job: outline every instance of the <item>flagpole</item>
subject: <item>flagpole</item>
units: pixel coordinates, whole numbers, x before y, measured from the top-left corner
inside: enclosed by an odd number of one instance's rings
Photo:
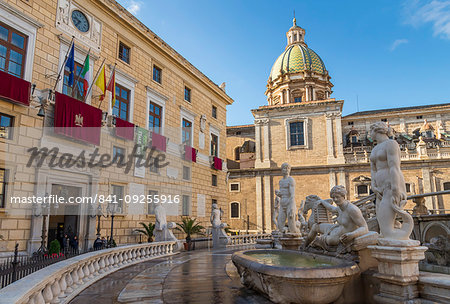
[[[109,86],[111,82],[112,78],[111,78],[115,70],[117,63],[115,63],[113,68],[110,74],[110,78],[108,84],[105,89],[105,95],[107,90],[107,89]],[[100,109],[103,100],[101,100],[99,107]],[[111,94],[115,94],[115,92],[111,92]]]
[[[105,58],[102,63],[95,76],[93,79],[93,80],[86,94],[86,96],[84,96],[83,102],[86,102],[86,99],[89,94],[91,90],[93,85],[98,77],[98,75],[103,66],[106,59],[107,58]]]
[[[80,74],[79,72],[74,82],[75,86],[75,90],[74,91],[72,87],[72,98],[78,90],[78,85],[77,83],[81,74],[81,73],[84,69],[86,61],[86,58],[81,69]],[[88,53],[86,57],[87,59],[90,53],[91,48],[89,48]]]
[[[64,61],[61,67],[57,77],[56,83],[55,83],[53,91],[55,91],[58,83],[60,79],[62,70],[65,68],[65,65],[68,58],[68,55],[71,49],[74,42],[74,36],[72,36],[72,39],[70,44],[69,45],[68,51],[66,53]]]

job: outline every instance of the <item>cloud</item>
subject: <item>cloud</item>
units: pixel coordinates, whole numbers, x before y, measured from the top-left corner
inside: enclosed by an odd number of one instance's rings
[[[143,3],[132,0],[130,0],[127,5],[126,8],[130,13],[136,16],[140,10]]]
[[[392,44],[390,48],[391,51],[393,51],[401,45],[403,44],[407,44],[409,41],[406,39],[398,39],[396,40],[392,43]]]
[[[404,8],[406,15],[406,23],[410,24],[417,27],[426,24],[431,24],[433,29],[433,35],[445,39],[450,40],[450,0],[440,0],[424,1],[412,0],[404,2]]]

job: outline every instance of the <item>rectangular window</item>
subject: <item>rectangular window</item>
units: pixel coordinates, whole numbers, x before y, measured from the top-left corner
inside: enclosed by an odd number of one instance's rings
[[[127,89],[120,85],[119,86],[116,82],[115,88],[116,87],[115,91],[116,99],[114,106],[112,110],[113,112],[113,116],[119,117],[120,119],[128,121],[129,120],[130,102],[130,90]]]
[[[213,134],[211,134],[211,156],[215,156],[218,157],[218,136]]]
[[[421,115],[417,116],[416,115],[416,119],[423,119],[423,116]]]
[[[348,125],[354,125],[354,123],[355,122],[352,121],[348,122]]]
[[[232,192],[236,191],[237,193],[240,189],[240,184],[238,183],[231,183],[230,186],[230,191]]]
[[[407,183],[405,183],[406,192],[409,193],[411,192],[411,184]]]
[[[217,204],[217,199],[212,199],[212,204]]]
[[[149,109],[149,129],[159,134],[161,133],[162,113],[162,107],[152,102],[150,102]]]
[[[289,124],[290,132],[290,146],[302,146],[305,144],[304,139],[304,124],[301,120],[301,122],[292,122]]]
[[[117,203],[117,207],[120,207],[120,210],[118,210],[118,213],[122,213],[123,211],[124,192],[124,186],[116,185],[111,185],[112,189],[112,199]]]
[[[0,23],[0,70],[1,70],[20,78],[23,78],[25,66],[26,51],[28,39],[28,37],[12,28],[1,22]]]
[[[13,131],[12,133],[13,121],[13,117],[2,113],[0,113],[0,138],[12,139]]]
[[[358,185],[357,188],[357,192],[358,196],[367,195],[369,194],[369,189],[368,185]]]
[[[148,210],[148,214],[155,214],[155,208],[156,206],[154,202],[156,194],[157,195],[158,195],[158,191],[153,190],[149,190],[148,193],[149,197],[147,199]]]
[[[185,166],[183,166],[183,179],[186,180],[190,180],[191,178],[191,169],[189,167]]]
[[[113,146],[113,159],[117,159],[120,160],[120,159],[124,159],[125,155],[125,149],[121,147]]]
[[[182,216],[189,216],[190,214],[190,196],[186,195],[183,195],[182,200]]]
[[[298,103],[302,102],[302,98],[300,97],[295,97],[294,100],[295,103]]]
[[[239,203],[235,202],[233,202],[230,207],[231,211],[231,218],[239,218],[240,208]]]
[[[187,87],[185,87],[184,92],[184,97],[185,101],[191,102],[191,89],[190,89]]]
[[[65,69],[64,72],[63,85],[63,89],[62,93],[66,95],[72,96],[73,94],[73,97],[79,100],[83,100],[84,98],[83,94],[84,92],[84,80],[80,77],[78,77],[80,74],[83,68],[83,64],[78,64],[80,63],[76,62],[75,61],[74,70],[75,68],[73,85],[70,87],[68,86],[69,78],[69,71]]]
[[[162,72],[161,68],[158,67],[154,65],[153,68],[153,80],[161,84],[162,82]]]
[[[159,174],[159,163],[157,158],[153,158],[152,162],[150,164],[149,168],[150,172]]]
[[[183,118],[182,123],[182,142],[183,144],[191,146],[192,130],[192,122],[189,121]]]
[[[130,62],[130,48],[121,42],[119,44],[119,59],[120,59],[129,64]]]
[[[212,108],[212,116],[213,118],[217,118],[217,107],[213,105]]]
[[[7,180],[8,174],[8,170],[2,168],[1,170],[0,168],[0,208],[5,208],[6,192]]]
[[[213,174],[212,175],[212,186],[217,186],[217,175]]]
[[[385,119],[381,119],[382,122],[387,122],[387,119],[383,118]]]

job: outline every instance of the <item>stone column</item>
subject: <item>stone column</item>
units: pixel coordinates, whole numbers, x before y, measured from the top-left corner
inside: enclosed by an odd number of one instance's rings
[[[270,233],[272,230],[272,205],[271,184],[271,176],[269,175],[264,175],[264,223],[265,233]]]
[[[255,119],[255,163],[255,167],[259,167],[259,163],[263,162],[262,161],[262,149],[261,144],[262,146],[261,133],[261,126],[260,119]]]
[[[265,119],[262,121],[263,125],[263,130],[264,142],[263,151],[264,155],[263,158],[263,162],[265,165],[266,166],[270,167],[270,148],[269,129],[269,119]]]
[[[262,202],[263,198],[262,191],[262,176],[256,176],[256,221],[257,229],[262,231],[262,208],[263,204]]]
[[[287,89],[286,92],[287,96],[286,94],[286,103],[291,103],[290,93],[290,89]]]
[[[337,114],[339,115],[336,115],[335,123],[336,127],[336,131],[337,151],[337,161],[340,163],[345,163],[345,159],[343,151],[343,144],[342,127],[341,114]]]
[[[385,239],[378,239],[378,245],[367,247],[372,251],[372,256],[378,260],[378,271],[375,275],[380,281],[380,293],[374,296],[375,300],[379,303],[390,303],[395,304],[400,303],[409,304],[420,303],[418,287],[419,271],[418,262],[425,258],[424,253],[428,248],[424,246],[420,246],[420,242],[415,240],[408,240],[404,241]]]
[[[432,175],[430,171],[430,169],[425,167],[426,168],[422,168],[423,193],[427,193],[432,192],[432,187],[431,183]],[[429,210],[432,209],[436,209],[436,205],[435,207],[433,203],[432,197],[425,197],[425,205]]]
[[[328,163],[334,163],[334,150],[333,137],[332,118],[332,114],[326,114],[326,130],[327,142],[327,146],[328,156],[327,154]]]

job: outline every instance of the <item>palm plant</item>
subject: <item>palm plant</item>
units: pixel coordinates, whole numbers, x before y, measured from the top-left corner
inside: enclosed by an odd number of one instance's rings
[[[182,223],[177,223],[176,231],[177,230],[183,232],[186,234],[186,242],[189,244],[191,241],[191,235],[196,234],[202,234],[202,232],[201,232],[204,228],[203,226],[198,223],[196,223],[196,218],[193,218],[186,217],[182,218]]]
[[[149,243],[152,242],[153,234],[155,228],[155,224],[149,222],[148,225],[142,222],[138,223],[143,226],[144,229],[136,229],[136,231],[142,234],[147,237],[147,240]]]

